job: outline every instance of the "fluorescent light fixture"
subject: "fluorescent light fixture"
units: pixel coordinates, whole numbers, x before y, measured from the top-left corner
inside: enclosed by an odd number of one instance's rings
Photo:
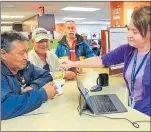
[[[5,21],[1,22],[1,24],[11,24],[15,22],[3,22]]]
[[[73,18],[65,17],[61,19],[66,20],[83,20],[87,18]]]
[[[1,26],[1,29],[12,29],[12,26]]]
[[[99,24],[106,25],[110,24],[110,22],[106,22],[96,21],[88,21],[86,22],[80,22],[83,24]]]
[[[100,24],[109,25],[111,22],[110,21],[106,22],[108,21],[104,22],[106,21],[100,21]]]
[[[79,7],[64,7],[66,8],[62,8],[61,10],[68,11],[79,11],[88,12],[92,12],[100,10],[99,8],[93,8]]]
[[[98,21],[106,21],[104,22],[108,21],[107,22],[111,20],[109,19],[101,19]]]
[[[25,16],[12,16],[6,15],[2,15],[1,18],[23,18]]]
[[[56,21],[55,23],[57,24],[62,23],[66,23],[63,21]]]

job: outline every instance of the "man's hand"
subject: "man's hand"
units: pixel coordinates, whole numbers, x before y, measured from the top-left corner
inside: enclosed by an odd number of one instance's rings
[[[50,82],[46,84],[42,87],[45,89],[45,90],[47,94],[49,100],[50,99],[51,99],[57,94],[59,93],[57,92],[55,86],[53,82]]]
[[[70,80],[75,79],[76,75],[76,73],[72,71],[65,71],[64,74],[65,72],[64,78]]]
[[[68,60],[63,60],[65,61],[61,60],[60,63],[60,65],[58,65],[66,70],[70,69],[68,68],[76,67],[76,62],[75,62]]]
[[[32,87],[25,87],[23,90],[23,92],[26,92],[33,89]]]
[[[82,71],[82,68],[77,68],[77,73],[80,73],[78,74],[82,73],[83,69]]]

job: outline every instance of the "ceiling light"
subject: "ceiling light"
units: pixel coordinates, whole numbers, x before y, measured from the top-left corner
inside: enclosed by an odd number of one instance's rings
[[[83,20],[87,18],[72,18],[66,17],[61,19],[66,20]]]
[[[110,24],[110,22],[106,22],[94,21],[89,21],[87,22],[82,22],[82,24],[100,24],[105,25],[108,24],[106,25]]]
[[[110,21],[106,22],[108,21],[100,21],[100,24],[109,25],[110,23]]]
[[[11,24],[15,22],[3,22],[5,21],[1,22],[1,24]]]
[[[56,21],[55,23],[57,24],[62,23],[66,23],[63,21]]]
[[[68,11],[79,11],[88,12],[92,12],[100,10],[99,8],[93,8],[79,7],[64,7],[66,8],[62,8],[61,10]]]
[[[100,19],[97,21],[110,21],[110,19]]]
[[[11,28],[12,30],[12,26],[1,26],[1,29],[6,29]]]
[[[6,15],[2,15],[1,18],[23,18],[25,16],[12,16]]]

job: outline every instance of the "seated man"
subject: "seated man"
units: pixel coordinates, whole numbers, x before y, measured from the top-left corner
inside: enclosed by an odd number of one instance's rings
[[[29,61],[33,64],[39,67],[47,70],[52,73],[53,77],[57,77],[55,76],[55,72],[58,73],[56,72],[59,65],[59,60],[57,56],[49,51],[50,38],[48,34],[48,31],[46,29],[42,28],[38,28],[34,30],[32,34],[32,40],[31,40],[33,45],[33,49],[29,52],[28,57],[29,57]],[[76,74],[75,73],[70,71],[65,71],[67,72],[61,72],[62,76],[62,78],[68,79],[72,79],[75,78]]]
[[[59,45],[57,47],[56,51],[56,55],[57,55],[59,59],[75,61],[78,60],[83,60],[83,59],[95,56],[95,54],[92,49],[91,49],[87,43],[82,37],[83,36],[78,35],[76,32],[76,25],[74,21],[70,20],[69,20],[65,22],[65,34],[61,40],[59,41]],[[79,72],[78,70],[77,72]]]
[[[15,31],[11,31],[1,34],[1,66],[1,116],[2,120],[12,118],[32,111],[36,109],[41,106],[41,104],[49,99],[53,98],[57,93],[53,83],[49,81],[53,80],[51,75],[50,74],[50,73],[31,64],[27,61],[28,58],[27,53],[28,49],[27,38],[25,37],[21,34]]]

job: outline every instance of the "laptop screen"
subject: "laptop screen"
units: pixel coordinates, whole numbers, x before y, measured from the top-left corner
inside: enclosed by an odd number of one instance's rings
[[[85,98],[88,105],[91,106],[91,102],[90,97],[88,93],[88,90],[85,88],[84,87],[81,81],[77,78],[77,86],[80,92],[84,97]]]

